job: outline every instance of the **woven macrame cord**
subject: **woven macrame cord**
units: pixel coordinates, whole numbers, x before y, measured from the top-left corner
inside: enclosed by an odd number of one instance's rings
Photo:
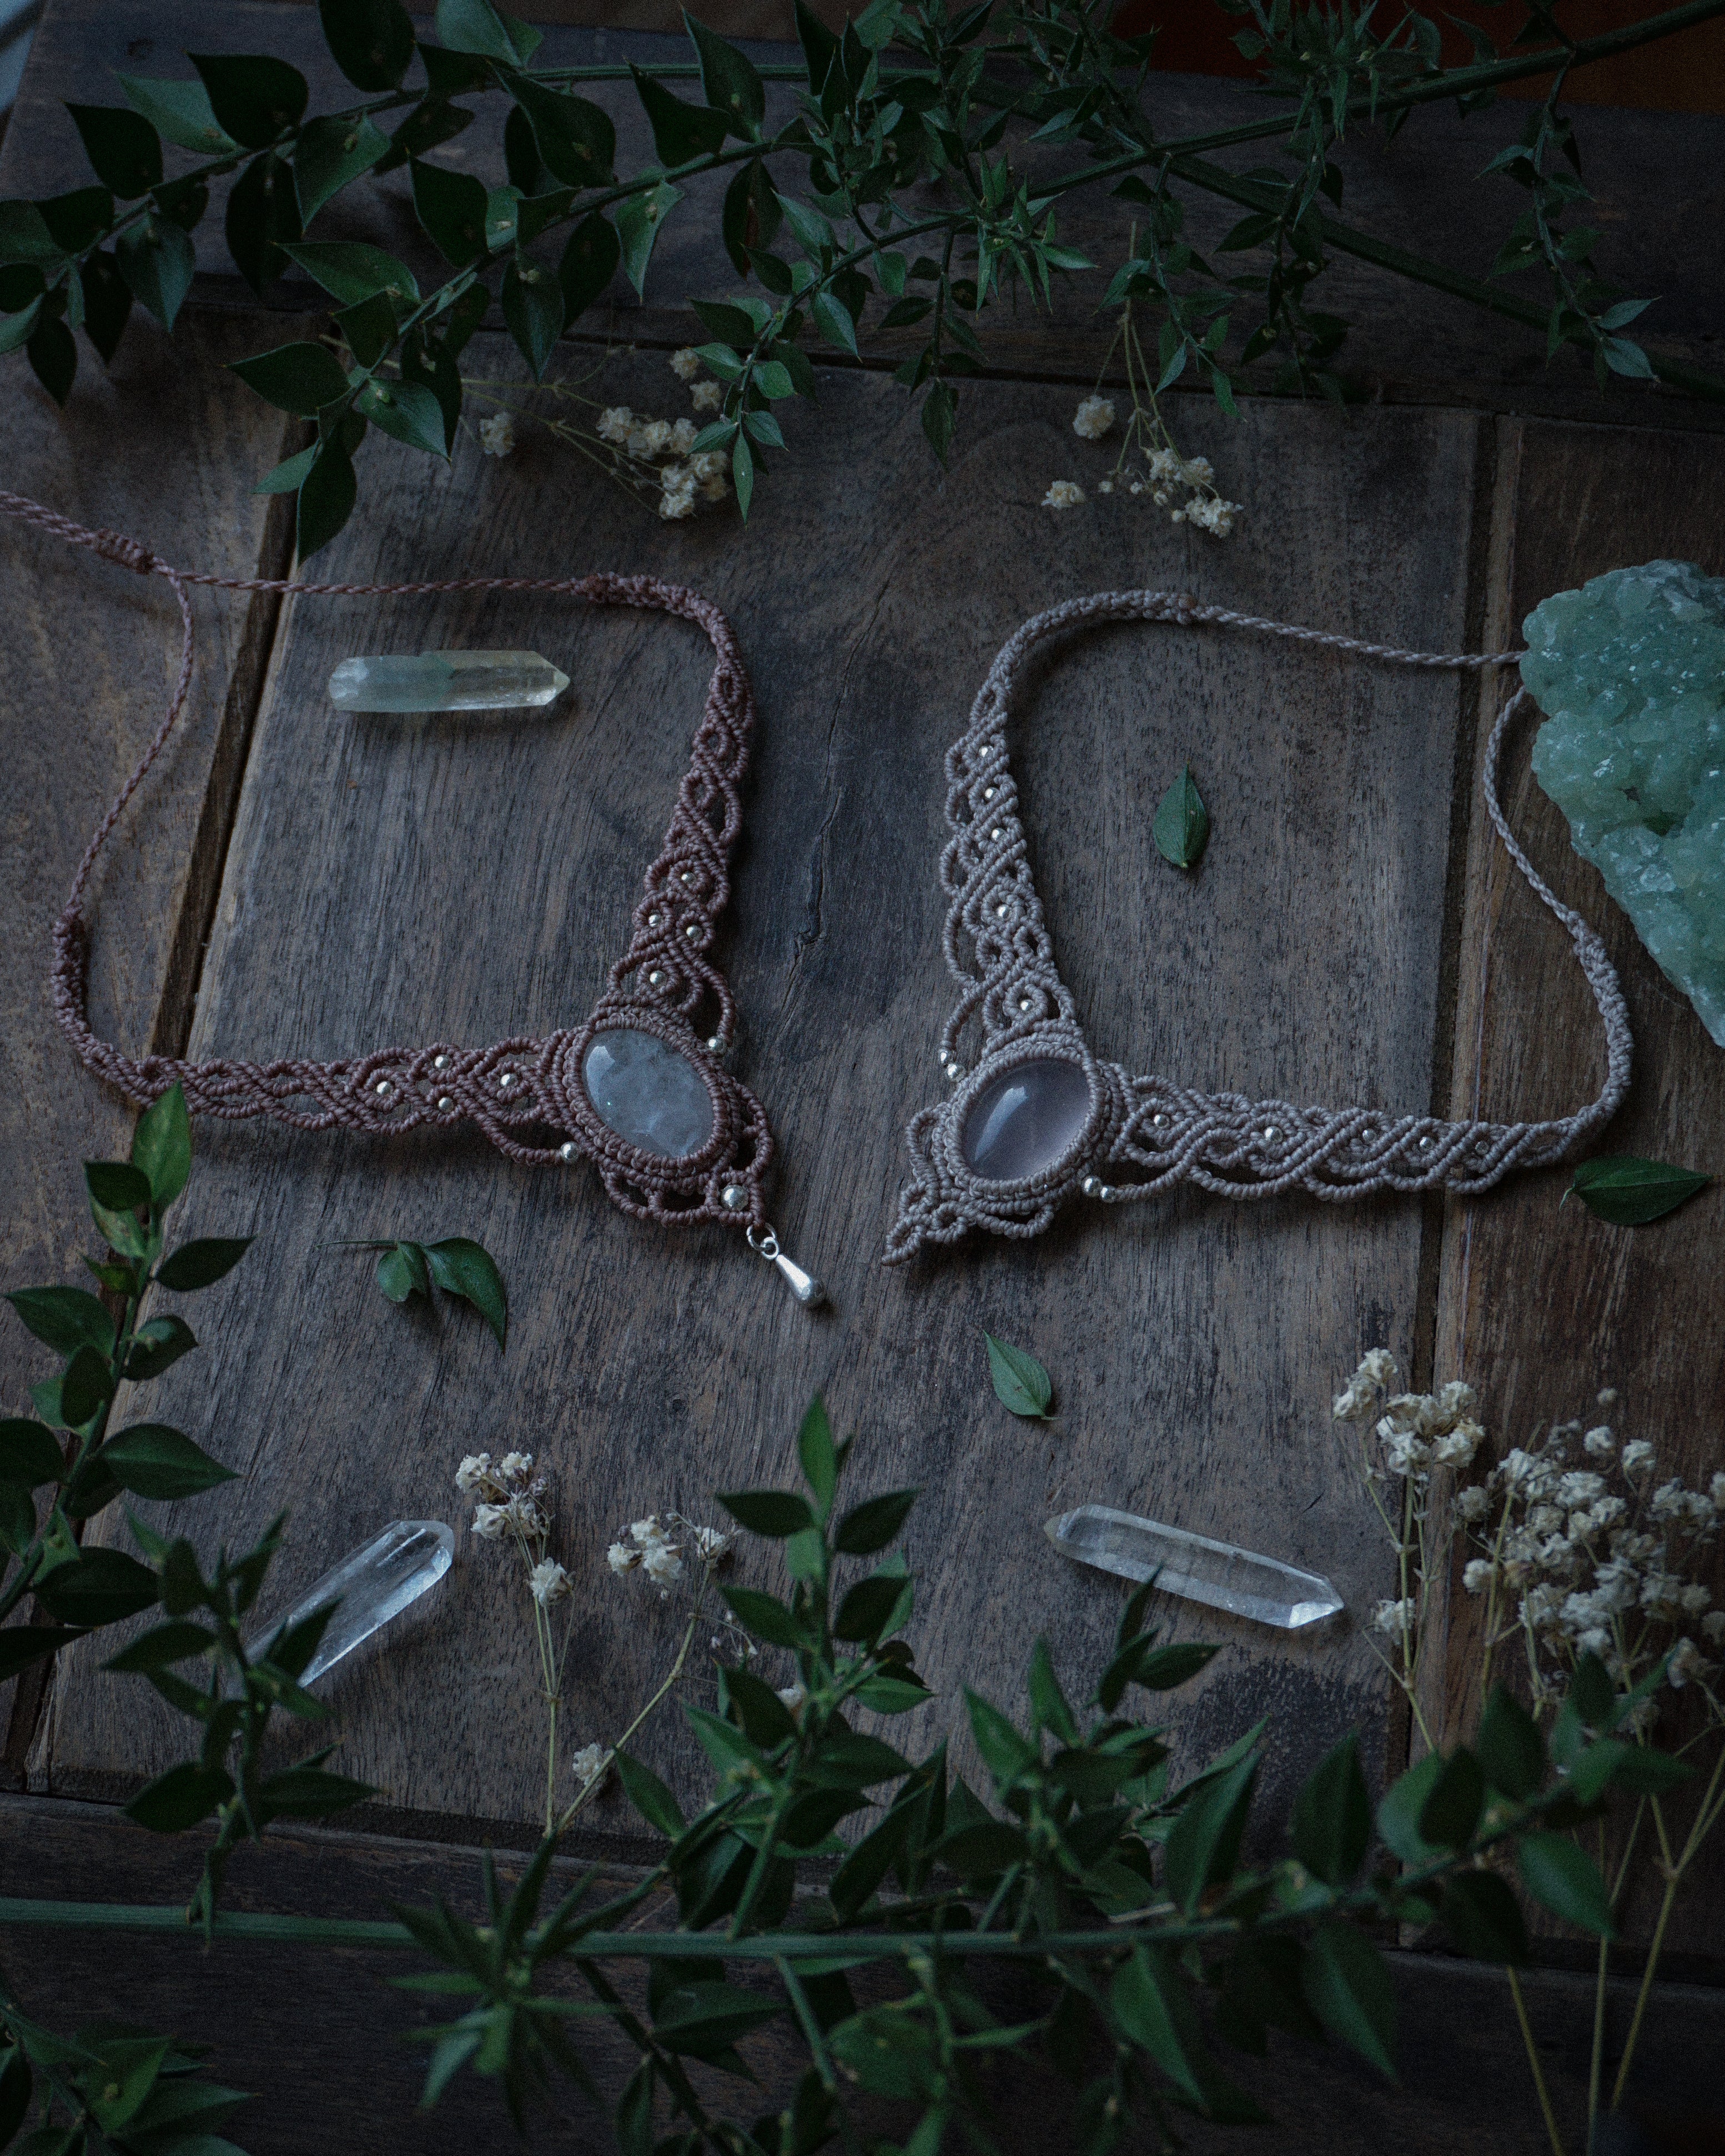
[[[129,536],[78,524],[25,497],[0,490],[0,511],[140,574],[165,578],[178,602],[182,632],[181,667],[164,718],[87,845],[54,931],[51,993],[57,1021],[84,1063],[134,1103],[145,1106],[178,1082],[192,1112],[233,1120],[264,1116],[303,1130],[396,1133],[421,1127],[476,1126],[499,1151],[521,1163],[553,1163],[578,1152],[593,1160],[614,1203],[644,1219],[716,1219],[765,1232],[762,1180],[773,1154],[773,1138],[761,1104],[706,1051],[736,1037],[736,1011],[726,977],[708,954],[729,892],[728,860],[741,829],[740,793],[755,716],[751,686],[731,625],[719,608],[695,592],[650,577],[598,574],[573,579],[470,576],[413,583],[316,583],[222,577],[172,567]],[[90,934],[82,906],[97,856],[167,743],[187,702],[194,669],[195,632],[190,586],[249,593],[364,598],[480,592],[552,594],[670,613],[698,625],[711,640],[716,661],[663,850],[647,870],[628,951],[610,970],[608,990],[583,1029],[470,1048],[439,1042],[419,1049],[386,1048],[345,1060],[193,1060],[155,1054],[134,1059],[93,1033],[86,1017]],[[579,1075],[583,1050],[606,1025],[648,1031],[666,1040],[702,1077],[714,1111],[711,1140],[687,1160],[661,1161],[627,1144],[596,1115]],[[716,1014],[714,1043],[697,1040],[691,1021]],[[535,1142],[547,1129],[561,1143]]]
[[[1003,646],[946,761],[949,829],[940,873],[951,902],[943,934],[947,963],[962,992],[941,1035],[941,1065],[958,1090],[914,1118],[906,1132],[912,1165],[885,1257],[900,1263],[926,1243],[949,1243],[977,1227],[1018,1239],[1041,1234],[1060,1202],[1078,1190],[1111,1203],[1138,1202],[1184,1180],[1227,1199],[1255,1200],[1298,1188],[1324,1201],[1442,1188],[1466,1195],[1486,1190],[1513,1168],[1551,1164],[1615,1112],[1629,1086],[1633,1043],[1619,980],[1599,937],[1540,877],[1509,828],[1498,798],[1497,773],[1505,733],[1530,698],[1520,688],[1503,704],[1487,742],[1481,781],[1488,816],[1519,872],[1566,929],[1600,1014],[1606,1045],[1606,1078],[1596,1099],[1569,1117],[1528,1123],[1456,1122],[1355,1106],[1336,1109],[1194,1091],[1092,1057],[1059,971],[1031,873],[1005,737],[1028,663],[1037,646],[1063,633],[1115,620],[1222,629],[1291,640],[1353,658],[1441,671],[1513,665],[1520,653],[1436,654],[1407,650],[1200,603],[1190,593],[1138,590],[1079,598],[1028,619]],[[981,1091],[1014,1066],[1053,1058],[1082,1065],[1091,1090],[1092,1110],[1081,1143],[1040,1174],[995,1183],[971,1172],[961,1150],[966,1116]]]

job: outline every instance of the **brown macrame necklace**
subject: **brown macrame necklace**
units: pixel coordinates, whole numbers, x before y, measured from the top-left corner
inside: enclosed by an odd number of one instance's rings
[[[732,991],[711,951],[729,891],[728,863],[742,826],[740,793],[756,714],[748,677],[726,617],[697,593],[648,577],[598,574],[580,578],[468,578],[409,583],[317,583],[222,578],[170,567],[136,540],[78,525],[25,498],[0,490],[0,510],[141,573],[163,576],[174,588],[182,620],[182,668],[162,722],[87,846],[54,932],[53,1001],[58,1022],[85,1065],[141,1106],[180,1083],[190,1112],[233,1120],[266,1116],[307,1132],[339,1128],[379,1134],[474,1124],[509,1158],[536,1165],[593,1162],[613,1203],[634,1218],[671,1224],[720,1222],[739,1228],[805,1306],[822,1300],[821,1284],[787,1257],[766,1217],[762,1186],[774,1147],[760,1101],[720,1062],[737,1033]],[[96,856],[165,744],[188,698],[195,656],[189,585],[302,596],[380,597],[484,591],[554,593],[676,614],[703,629],[716,654],[704,710],[661,851],[646,870],[630,943],[583,1027],[472,1049],[441,1042],[415,1049],[385,1048],[341,1060],[201,1061],[153,1055],[134,1060],[92,1033],[86,1014],[90,931],[80,909]],[[664,1152],[652,1150],[654,1089],[670,1110]]]
[[[911,1170],[884,1255],[888,1265],[978,1229],[1018,1239],[1041,1234],[1062,1202],[1078,1194],[1108,1204],[1144,1200],[1183,1179],[1222,1198],[1251,1200],[1297,1188],[1324,1201],[1444,1187],[1461,1195],[1483,1192],[1513,1168],[1552,1164],[1615,1112],[1629,1086],[1632,1041],[1620,983],[1599,937],[1542,881],[1510,830],[1497,798],[1497,771],[1503,734],[1529,694],[1519,688],[1503,706],[1488,742],[1481,781],[1489,818],[1520,873],[1566,929],[1600,1014],[1607,1047],[1607,1076],[1597,1098],[1570,1117],[1532,1123],[1453,1122],[1358,1106],[1337,1109],[1194,1091],[1159,1076],[1139,1076],[1093,1055],[1055,961],[1029,865],[1004,736],[1029,654],[1045,639],[1103,621],[1225,628],[1293,639],[1357,658],[1442,670],[1512,665],[1522,654],[1420,654],[1200,604],[1190,594],[1138,590],[1076,598],[1027,620],[1002,649],[947,760],[948,841],[941,860],[942,884],[952,899],[944,935],[947,962],[962,991],[942,1034],[940,1061],[952,1094],[915,1116],[906,1132]]]

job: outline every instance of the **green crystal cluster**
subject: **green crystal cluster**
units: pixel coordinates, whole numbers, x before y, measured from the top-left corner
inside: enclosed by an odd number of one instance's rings
[[[1523,681],[1547,716],[1533,744],[1532,767],[1538,783],[1568,819],[1575,850],[1595,865],[1654,958],[1691,1000],[1714,1040],[1725,1047],[1725,579],[1708,578],[1692,564],[1658,560],[1641,567],[1616,570],[1541,602],[1523,624],[1530,649],[1520,664]]]

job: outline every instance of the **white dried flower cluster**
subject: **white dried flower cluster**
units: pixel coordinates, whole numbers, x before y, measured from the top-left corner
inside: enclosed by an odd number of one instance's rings
[[[1399,1640],[1417,1622],[1417,1606],[1413,1598],[1379,1600],[1370,1620],[1370,1629]]]
[[[694,382],[701,372],[702,362],[697,348],[685,346],[672,354],[668,363],[677,378],[686,384]]]
[[[1098,495],[1148,496],[1157,506],[1168,510],[1172,522],[1191,524],[1221,539],[1230,536],[1242,505],[1225,500],[1216,487],[1214,469],[1204,456],[1183,458],[1173,441],[1153,395],[1143,402],[1135,377],[1132,378],[1132,410],[1125,427],[1122,445],[1111,472],[1095,485]],[[1096,391],[1080,402],[1071,423],[1074,432],[1083,440],[1100,440],[1112,429],[1117,414],[1114,403]],[[1076,481],[1055,481],[1042,499],[1042,506],[1060,510],[1080,506],[1086,495]]]
[[[715,413],[723,407],[724,385],[717,380],[702,376],[703,362],[696,347],[682,347],[671,356],[669,364],[678,378],[690,387],[691,408],[698,413]]]
[[[496,1540],[511,1535],[524,1542],[542,1541],[549,1532],[550,1522],[545,1503],[548,1481],[543,1473],[536,1470],[533,1455],[512,1450],[495,1462],[488,1452],[465,1456],[454,1477],[458,1490],[475,1501],[472,1523],[474,1533],[482,1540]]]
[[[613,1762],[614,1754],[598,1743],[590,1743],[577,1749],[571,1756],[570,1768],[580,1794],[585,1795],[598,1784],[607,1774]]]
[[[691,1553],[701,1565],[711,1570],[729,1555],[735,1540],[730,1531],[698,1525],[674,1512],[650,1515],[633,1522],[608,1547],[607,1561],[613,1573],[619,1577],[639,1569],[666,1595],[672,1584],[684,1575],[685,1553]]]
[[[1493,1623],[1522,1637],[1537,1695],[1542,1701],[1561,1698],[1577,1660],[1589,1653],[1599,1658],[1621,1691],[1630,1691],[1664,1661],[1664,1681],[1676,1687],[1698,1685],[1721,1712],[1710,1684],[1717,1666],[1702,1650],[1725,1642],[1725,1616],[1702,1578],[1725,1512],[1725,1472],[1714,1473],[1706,1490],[1689,1488],[1680,1477],[1656,1480],[1656,1450],[1647,1439],[1619,1441],[1610,1425],[1556,1424],[1527,1448],[1513,1448],[1485,1480],[1483,1499],[1465,1513],[1470,1538],[1481,1553],[1469,1559],[1462,1577],[1468,1593],[1488,1597]],[[1650,1700],[1640,1719],[1649,1724],[1657,1712]],[[1586,1466],[1571,1464],[1577,1445]]]
[[[727,460],[721,453],[691,454],[701,429],[686,415],[674,421],[639,414],[625,404],[603,408],[594,429],[599,439],[641,470],[639,476],[658,488],[658,515],[669,521],[680,521],[694,515],[697,498],[714,502],[722,501],[728,493]],[[696,409],[703,408],[697,395]]]
[[[1372,1421],[1383,1455],[1382,1473],[1395,1478],[1413,1478],[1424,1485],[1435,1468],[1461,1469],[1471,1461],[1486,1433],[1472,1415],[1477,1401],[1472,1389],[1459,1380],[1445,1384],[1435,1394],[1392,1393],[1400,1377],[1393,1355],[1381,1348],[1369,1352],[1332,1406],[1337,1421],[1360,1424]]]
[[[561,1563],[547,1558],[535,1563],[529,1575],[530,1590],[536,1602],[544,1606],[567,1599],[572,1591],[571,1577]]]
[[[512,416],[506,411],[498,411],[480,420],[476,430],[483,454],[501,459],[508,456],[516,445]]]
[[[1073,431],[1082,439],[1094,440],[1101,439],[1113,425],[1116,415],[1114,403],[1097,394],[1091,394],[1080,403],[1072,423]]]

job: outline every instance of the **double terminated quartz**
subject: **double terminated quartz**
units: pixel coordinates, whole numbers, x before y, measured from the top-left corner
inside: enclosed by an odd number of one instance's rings
[[[1088,1565],[1142,1583],[1154,1578],[1160,1590],[1283,1630],[1299,1630],[1329,1619],[1344,1608],[1343,1599],[1328,1579],[1284,1562],[1107,1507],[1087,1504],[1045,1522],[1045,1532],[1061,1553]]]
[[[1522,662],[1522,680],[1547,716],[1535,740],[1532,764],[1541,787],[1568,816],[1576,850],[1594,865],[1665,973],[1688,996],[1714,1040],[1725,1046],[1725,580],[1705,577],[1692,564],[1662,561],[1612,572],[1543,601],[1525,621],[1529,651]]]
[[[568,677],[542,656],[528,651],[458,650],[346,659],[334,669],[329,681],[330,700],[340,709],[372,713],[495,710],[548,706],[569,684]]]

